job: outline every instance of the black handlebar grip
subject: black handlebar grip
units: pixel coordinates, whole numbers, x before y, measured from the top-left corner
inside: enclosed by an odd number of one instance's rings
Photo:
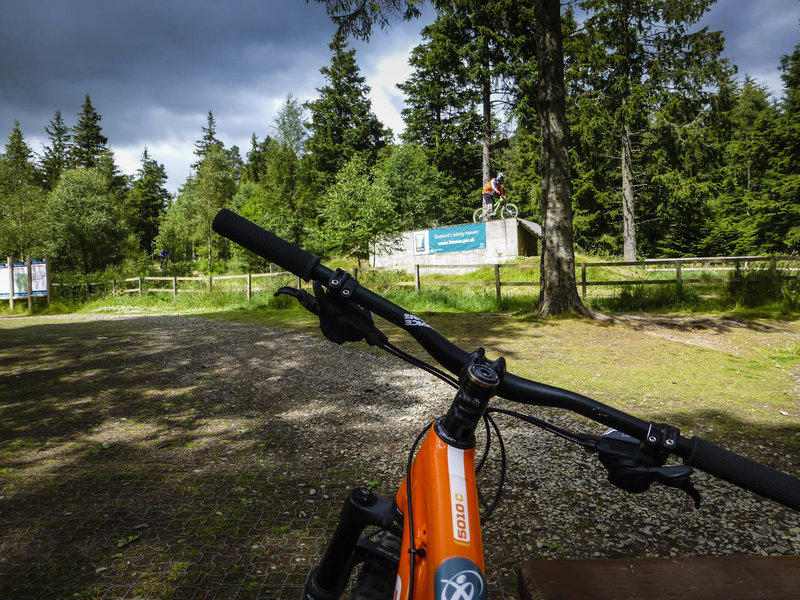
[[[792,508],[800,511],[800,479],[761,464],[697,438],[695,436],[689,441],[693,443],[693,448],[685,463],[739,486]]]
[[[222,209],[217,214],[212,224],[212,229],[217,233],[223,236],[307,281],[311,278],[313,270],[319,264],[320,259],[260,227],[248,220],[227,209]]]

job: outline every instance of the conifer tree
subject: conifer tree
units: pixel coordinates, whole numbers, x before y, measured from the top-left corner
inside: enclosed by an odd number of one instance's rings
[[[315,171],[316,187],[319,192],[332,183],[337,172],[355,155],[363,156],[369,164],[374,164],[379,149],[385,146],[392,134],[384,127],[372,111],[370,100],[367,96],[369,89],[355,59],[355,50],[348,48],[343,35],[336,34],[329,45],[332,55],[330,65],[320,69],[327,84],[318,90],[319,98],[306,104],[312,120],[307,124],[310,135],[305,145]]]
[[[87,94],[77,123],[72,131],[72,144],[70,148],[70,167],[93,168],[97,166],[101,156],[106,148],[108,140],[102,133],[100,122],[102,118],[92,104],[90,95]]]
[[[33,163],[33,152],[25,141],[18,121],[15,121],[3,153],[0,157],[0,255],[5,256],[12,254],[21,258],[40,248],[43,235],[40,227],[44,193],[38,183],[36,169]]]
[[[69,129],[64,122],[60,110],[56,110],[54,117],[44,129],[49,138],[49,145],[44,146],[41,163],[42,177],[45,189],[52,190],[55,186],[62,173],[69,166],[70,143],[71,137]]]
[[[706,28],[695,31],[689,30],[708,10],[715,0],[651,0],[645,3],[634,0],[583,0],[579,5],[590,14],[585,22],[580,51],[580,84],[593,100],[594,115],[604,121],[605,138],[617,139],[618,186],[622,189],[623,257],[629,261],[637,260],[636,195],[641,181],[638,176],[644,169],[642,162],[648,155],[642,134],[646,131],[655,111],[668,103],[670,94],[682,94],[694,99],[695,113],[686,117],[692,122],[705,107],[703,90],[720,82],[727,74],[724,62],[719,58],[724,43],[720,32],[711,32]],[[685,122],[672,122],[673,126],[682,127]]]
[[[140,249],[147,253],[152,252],[154,243],[158,232],[160,219],[164,215],[170,196],[165,186],[167,180],[167,176],[164,166],[152,159],[146,147],[142,154],[141,163],[131,189],[128,194],[127,202],[129,214],[129,225],[138,241]]]
[[[792,53],[782,57],[780,66],[784,89],[784,96],[780,106],[780,114],[773,127],[770,153],[772,164],[765,179],[765,189],[754,209],[756,214],[758,233],[762,249],[767,252],[794,253],[800,252],[800,44],[796,44]]]
[[[461,48],[467,41],[467,35],[455,18],[446,19],[440,18],[422,29],[423,43],[413,49],[408,61],[414,70],[407,81],[398,86],[405,94],[405,106],[402,113],[406,128],[401,138],[406,142],[417,144],[425,149],[430,160],[441,174],[440,191],[443,198],[462,205],[461,218],[471,213],[476,197],[474,190],[480,184],[478,180],[481,169],[481,117],[478,111],[479,96],[470,87],[465,65],[460,59]],[[470,194],[475,195],[470,203]]]
[[[203,134],[201,138],[195,142],[195,148],[194,153],[198,160],[190,166],[196,170],[200,164],[208,154],[212,148],[224,149],[224,145],[216,136],[216,122],[212,111],[209,110],[207,116],[207,123],[202,129]]]

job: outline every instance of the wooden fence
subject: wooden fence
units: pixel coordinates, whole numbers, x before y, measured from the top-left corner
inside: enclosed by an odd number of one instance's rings
[[[800,271],[800,256],[741,256],[665,259],[651,259],[634,262],[614,262],[576,263],[576,284],[585,298],[589,286],[680,285],[718,284],[744,281],[742,277],[731,277],[729,271],[761,269],[771,277],[784,276],[796,276]],[[352,275],[357,279],[366,273],[386,271],[407,273],[413,278],[407,281],[363,282],[369,288],[412,287],[418,292],[424,287],[449,286],[493,287],[499,301],[502,296],[502,288],[539,286],[539,279],[517,280],[503,278],[503,271],[540,270],[539,262],[524,263],[453,265],[413,265],[405,267],[365,267],[353,269]],[[206,293],[218,288],[218,282],[239,280],[244,283],[233,291],[245,292],[248,302],[254,292],[274,289],[257,284],[260,279],[289,278],[298,287],[302,287],[302,280],[287,272],[199,277],[140,277],[85,284],[89,292],[101,287],[115,295],[165,293],[177,298],[180,293]],[[493,279],[480,281],[447,281],[423,279],[422,271],[444,269],[475,270],[488,268],[493,270]],[[622,278],[613,280],[592,280],[587,276],[591,268],[623,269]],[[726,273],[725,277],[713,277],[717,273]],[[155,282],[155,287],[148,286],[147,282]],[[698,272],[703,274],[699,277],[690,275]],[[192,286],[184,285],[193,281]]]

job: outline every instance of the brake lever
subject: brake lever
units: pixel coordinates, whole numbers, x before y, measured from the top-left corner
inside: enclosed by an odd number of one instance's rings
[[[692,468],[684,465],[680,465],[656,467],[647,467],[629,463],[625,461],[621,461],[613,465],[607,466],[609,473],[609,481],[616,486],[631,493],[640,493],[645,491],[654,483],[681,490],[692,498],[695,508],[699,509],[701,501],[701,496],[691,482],[690,477],[694,472]]]
[[[695,508],[699,508],[701,500],[700,494],[692,484],[690,478],[694,471],[687,465],[663,466],[667,456],[654,454],[636,439],[616,431],[609,431],[601,437],[585,436],[585,448],[591,452],[597,452],[601,462],[607,469],[609,482],[629,493],[641,493],[647,491],[653,483],[682,490],[692,498]]]
[[[281,295],[287,295],[296,298],[301,305],[310,312],[317,316],[320,316],[319,304],[316,298],[304,290],[285,286],[278,289],[274,294],[275,298]]]
[[[312,313],[319,317],[319,325],[324,337],[340,345],[347,341],[354,342],[364,340],[370,345],[381,346],[387,342],[388,338],[379,330],[375,327],[371,313],[362,307],[351,302],[337,301],[338,295],[330,292],[326,293],[321,284],[313,281],[314,297],[304,290],[288,287],[283,287],[276,291],[274,295],[288,295],[297,299],[301,305]]]

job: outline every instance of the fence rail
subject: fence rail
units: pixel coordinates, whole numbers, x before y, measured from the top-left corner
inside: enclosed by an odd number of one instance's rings
[[[650,259],[634,262],[576,262],[576,285],[585,299],[589,287],[598,286],[615,287],[637,285],[693,285],[741,282],[743,277],[685,277],[685,273],[701,272],[707,273],[736,271],[740,269],[751,270],[761,262],[771,278],[781,275],[796,276],[800,273],[800,256],[741,256],[737,257],[710,257],[663,259]],[[368,272],[408,272],[414,275],[411,281],[363,282],[366,287],[377,288],[413,286],[418,293],[422,288],[439,286],[494,287],[498,299],[502,298],[502,288],[539,286],[539,279],[518,281],[502,279],[502,271],[540,270],[539,262],[501,264],[417,265],[387,267],[362,267],[353,269],[353,276],[357,279]],[[254,292],[273,289],[265,286],[254,286],[254,280],[290,277],[302,288],[302,280],[288,272],[194,277],[164,276],[138,277],[81,284],[51,284],[61,288],[71,285],[85,285],[89,293],[100,287],[109,289],[113,295],[160,293],[172,294],[176,299],[180,293],[207,293],[215,290],[215,282],[240,280],[244,283],[235,291],[244,291],[249,302]],[[492,280],[472,281],[423,280],[423,270],[439,270],[446,269],[473,270],[492,268],[495,276]],[[593,268],[620,268],[622,278],[614,280],[590,280],[588,271]],[[698,265],[730,265],[734,266],[703,267]],[[657,279],[647,277],[653,274],[659,274]],[[674,277],[663,277],[673,271]],[[636,270],[643,276],[635,278]],[[150,287],[147,282],[154,282],[156,286]],[[194,282],[194,288],[186,285]]]

